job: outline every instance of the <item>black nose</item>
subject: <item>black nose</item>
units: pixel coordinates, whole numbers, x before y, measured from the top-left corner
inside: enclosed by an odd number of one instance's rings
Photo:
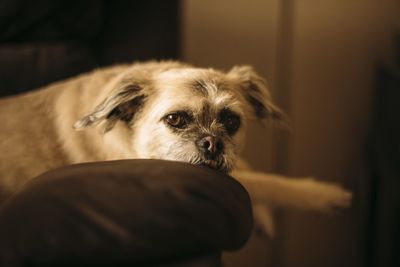
[[[223,144],[217,137],[213,136],[206,136],[200,140],[199,145],[200,149],[207,155],[214,156],[218,155],[223,149]]]

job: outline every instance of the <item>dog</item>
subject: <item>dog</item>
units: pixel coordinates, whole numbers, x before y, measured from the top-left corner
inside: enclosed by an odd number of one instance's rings
[[[93,71],[68,80],[59,82],[33,92],[0,100],[0,120],[2,124],[0,132],[0,189],[7,195],[19,189],[26,181],[48,170],[74,163],[124,159],[146,158],[179,161],[205,166],[232,175],[247,189],[254,205],[254,215],[267,233],[273,234],[273,223],[266,205],[284,206],[323,211],[338,207],[345,207],[350,204],[351,193],[336,185],[316,181],[312,179],[299,179],[257,172],[237,167],[248,124],[250,120],[280,120],[282,113],[272,100],[265,81],[250,66],[237,66],[226,72],[213,69],[196,68],[184,63],[170,61],[148,62],[113,66]]]

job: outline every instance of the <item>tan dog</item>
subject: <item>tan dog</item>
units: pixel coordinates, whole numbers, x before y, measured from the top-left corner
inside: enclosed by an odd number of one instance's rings
[[[150,62],[142,64],[122,65],[102,69],[51,85],[34,92],[0,100],[0,120],[2,124],[0,132],[0,189],[6,194],[13,192],[31,178],[53,168],[74,163],[120,159],[151,158],[181,161],[207,166],[220,171],[232,173],[248,190],[255,206],[255,213],[266,231],[272,232],[270,217],[263,207],[267,203],[308,209],[327,210],[337,206],[347,206],[350,202],[351,194],[337,186],[306,179],[290,179],[279,176],[234,169],[237,158],[243,144],[248,121],[254,119],[279,118],[280,112],[272,102],[264,81],[249,66],[235,67],[226,73],[212,69],[200,69],[176,62]]]

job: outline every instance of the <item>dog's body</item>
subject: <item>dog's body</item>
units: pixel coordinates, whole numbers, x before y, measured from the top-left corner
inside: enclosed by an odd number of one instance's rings
[[[0,117],[3,121],[0,133],[0,146],[1,150],[0,171],[0,185],[4,192],[13,192],[29,179],[45,171],[74,162],[97,160],[94,157],[82,156],[76,159],[72,153],[65,149],[65,142],[60,134],[65,127],[71,136],[73,133],[72,125],[63,127],[62,124],[72,119],[73,113],[69,117],[62,117],[64,112],[60,106],[63,106],[69,110],[72,108],[72,112],[84,112],[79,110],[85,108],[83,104],[85,100],[82,95],[88,91],[79,89],[83,88],[85,83],[89,85],[97,75],[95,73],[84,75],[78,78],[51,85],[49,87],[23,95],[2,99],[0,101]],[[94,96],[98,95],[93,92]]]
[[[349,204],[351,194],[335,186],[308,180],[297,180],[248,171],[234,170],[236,158],[243,144],[247,122],[251,119],[259,119],[279,117],[279,111],[272,103],[263,81],[250,67],[236,67],[226,73],[210,69],[199,69],[175,62],[150,62],[141,64],[121,65],[102,69],[51,85],[43,89],[26,94],[0,100],[0,119],[2,126],[0,133],[0,189],[7,194],[13,192],[31,178],[53,168],[74,163],[119,159],[152,158],[182,161],[206,166],[225,172],[229,172],[247,188],[255,204],[270,202],[280,205],[296,206],[301,208],[323,210],[336,206],[345,206]]]

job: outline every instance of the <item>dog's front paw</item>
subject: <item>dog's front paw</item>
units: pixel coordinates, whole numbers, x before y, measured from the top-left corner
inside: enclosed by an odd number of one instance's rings
[[[312,209],[320,211],[326,211],[330,212],[338,208],[344,208],[350,206],[352,197],[352,194],[348,191],[337,185],[329,183],[321,182],[316,181],[312,179],[306,179],[301,182],[301,187],[304,191],[305,195],[304,196],[305,205]]]

